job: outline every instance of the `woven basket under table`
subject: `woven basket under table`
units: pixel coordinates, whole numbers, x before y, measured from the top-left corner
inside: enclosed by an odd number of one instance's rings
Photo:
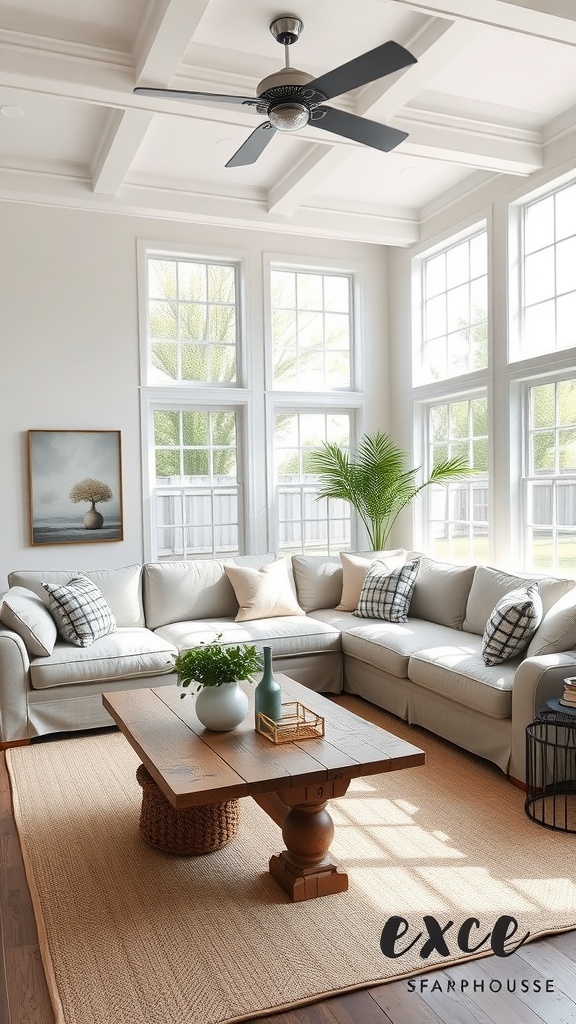
[[[143,791],[140,819],[140,834],[146,843],[164,852],[186,855],[197,855],[213,852],[224,846],[237,834],[239,826],[239,808],[238,799],[208,804],[186,809],[176,810],[164,795],[144,765],[140,764],[136,772],[136,778]]]

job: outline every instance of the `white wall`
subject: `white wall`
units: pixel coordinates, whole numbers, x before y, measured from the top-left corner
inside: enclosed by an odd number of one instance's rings
[[[387,297],[387,250],[376,246],[283,235],[13,203],[0,203],[0,454],[2,490],[0,502],[0,591],[6,587],[6,575],[11,569],[60,567],[74,569],[117,566],[143,561],[139,380],[136,254],[137,239],[202,246],[242,249],[248,253],[249,279],[247,297],[250,345],[263,346],[263,252],[271,252],[361,263],[364,288],[362,311],[365,365],[368,399],[365,429],[389,429]],[[120,429],[122,436],[124,542],[30,546],[27,446],[28,429]]]

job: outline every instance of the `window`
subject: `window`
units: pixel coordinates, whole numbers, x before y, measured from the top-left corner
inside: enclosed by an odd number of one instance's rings
[[[237,378],[237,345],[238,323],[236,265],[162,256],[148,258],[148,335],[150,366],[149,384],[183,383],[235,383]]]
[[[310,471],[309,460],[311,451],[326,441],[336,443],[344,449],[350,449],[350,414],[309,412],[289,410],[276,410],[274,428],[274,450],[276,498],[280,553],[333,554],[350,547],[351,523],[349,503],[325,499],[317,500],[317,477]]]
[[[527,390],[528,420],[528,443],[525,455],[526,463],[525,489],[526,561],[529,568],[539,571],[554,569],[572,574],[576,571],[576,378],[530,386]]]
[[[239,553],[240,490],[237,453],[238,415],[235,411],[208,409],[199,410],[163,408],[153,412],[155,473],[153,500],[155,515],[156,552],[158,560],[183,559],[204,554],[210,556]]]
[[[420,365],[416,370],[416,375],[424,383],[448,378],[486,368],[488,364],[487,238],[487,231],[483,230],[425,258],[422,264],[422,347]]]
[[[576,345],[576,184],[572,183],[522,207],[520,220],[521,240],[521,304],[520,353],[523,358]]]
[[[428,490],[428,548],[434,557],[459,562],[486,562],[488,554],[488,415],[486,394],[476,397],[459,399],[429,406],[428,413],[429,469],[455,456],[464,456],[475,471],[468,479],[462,478],[446,485],[432,485]]]
[[[270,283],[271,291],[273,387],[286,390],[315,391],[350,388],[352,379],[351,366],[352,333],[351,310],[351,275],[307,271],[274,267],[271,271]]]

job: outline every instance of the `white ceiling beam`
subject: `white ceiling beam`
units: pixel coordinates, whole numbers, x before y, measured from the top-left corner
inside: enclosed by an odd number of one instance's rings
[[[136,53],[135,84],[154,84],[167,87],[176,73],[210,0],[163,0],[158,5],[147,9],[153,12],[146,20],[137,42]],[[92,182],[93,192],[116,194],[123,183],[153,118],[153,113],[139,110],[112,110],[99,142],[96,146]]]
[[[106,124],[96,147],[91,170],[92,188],[95,193],[116,194],[122,185],[154,115],[148,111],[114,109],[109,112]]]
[[[374,120],[387,122],[404,107],[460,49],[477,36],[477,32],[464,22],[451,22],[436,18],[427,24],[420,33],[406,44],[408,50],[417,58],[418,63],[374,83],[364,89],[358,100],[356,111],[360,116],[375,115]],[[300,164],[285,175],[269,192],[269,210],[288,214],[304,201],[317,188],[321,181],[346,160],[350,151],[342,146],[332,146],[328,150],[324,147],[311,147]]]
[[[396,4],[424,14],[452,19],[464,19],[477,24],[482,24],[568,44],[576,45],[576,6],[572,0],[393,0]],[[390,0],[380,0],[388,5]]]
[[[126,215],[182,222],[217,224],[317,238],[338,239],[404,247],[408,247],[418,242],[419,232],[416,210],[379,213],[372,209],[365,213],[325,207],[304,207],[295,218],[288,219],[268,213],[263,196],[241,195],[229,197],[207,192],[148,187],[144,185],[126,184],[123,189],[121,208],[115,196],[103,195],[94,196],[86,187],[86,179],[78,175],[51,174],[37,171],[0,168],[0,200],[4,200],[102,212],[112,211]]]
[[[444,161],[473,169],[526,176],[540,170],[543,165],[543,148],[541,142],[519,137],[507,137],[491,130],[490,124],[480,128],[477,121],[472,128],[450,124],[430,123],[425,120],[409,116],[407,111],[402,114],[402,127],[409,131],[409,136],[402,145],[402,152],[408,156],[415,156]],[[532,138],[535,133],[528,133]]]

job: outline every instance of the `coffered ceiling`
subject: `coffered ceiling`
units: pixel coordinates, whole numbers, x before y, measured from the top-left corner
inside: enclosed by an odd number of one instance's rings
[[[10,0],[0,6],[0,198],[258,228],[405,246],[417,241],[420,221],[433,204],[462,193],[498,174],[518,181],[543,167],[546,146],[576,123],[576,0],[299,0],[286,6],[275,0]],[[315,77],[392,38],[418,58],[418,63],[332,101],[331,105],[407,131],[409,137],[393,152],[384,154],[309,126],[295,133],[278,133],[255,164],[231,169],[224,165],[262,119],[252,108],[195,103],[133,94],[135,85],[252,95],[261,79],[284,66],[284,52],[268,30],[271,20],[286,13],[300,17],[305,25],[300,40],[290,48],[291,63]]]

